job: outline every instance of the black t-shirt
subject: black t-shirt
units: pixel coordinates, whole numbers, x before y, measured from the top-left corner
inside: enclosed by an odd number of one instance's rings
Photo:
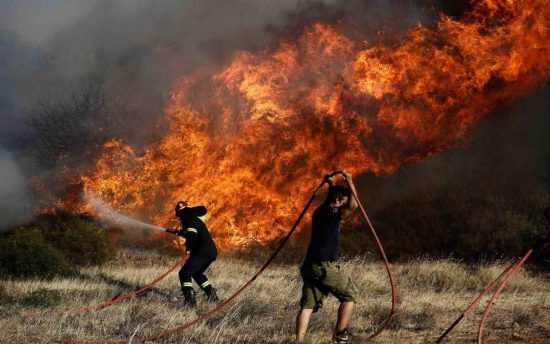
[[[191,256],[201,256],[213,260],[217,258],[217,250],[214,242],[204,222],[198,216],[204,216],[207,212],[206,207],[202,206],[196,206],[198,207],[184,208],[178,215],[180,218],[182,225],[182,229],[179,235],[185,237],[186,241],[186,247],[187,251],[190,251]]]
[[[312,263],[316,262],[335,261],[337,257],[338,246],[339,242],[339,229],[342,218],[342,208],[333,208],[328,203],[324,203],[315,210],[312,217],[312,229],[311,240],[305,257],[304,264]]]

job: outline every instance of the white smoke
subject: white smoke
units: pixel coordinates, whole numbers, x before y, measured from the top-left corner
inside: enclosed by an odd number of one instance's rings
[[[98,212],[98,215],[104,220],[111,223],[121,226],[148,229],[148,230],[165,231],[165,228],[140,221],[121,214],[100,199],[84,192],[83,199]]]
[[[29,212],[29,207],[26,182],[24,177],[21,172],[18,164],[7,151],[0,147],[0,169],[1,173],[0,184],[0,230],[16,224],[22,221]]]
[[[59,31],[70,25],[88,13],[98,4],[99,0],[27,0],[25,1],[0,1],[0,5],[2,9],[0,12],[0,29],[8,29],[16,33],[24,40],[32,44],[41,44],[51,38]]]

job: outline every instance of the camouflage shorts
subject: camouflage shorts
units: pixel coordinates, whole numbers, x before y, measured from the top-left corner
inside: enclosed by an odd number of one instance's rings
[[[335,296],[340,302],[347,301],[355,301],[357,296],[357,291],[350,278],[341,271],[339,266],[330,262],[324,262],[301,266],[301,272],[303,280],[302,295],[300,302],[301,307],[307,309],[312,309],[315,311],[322,307],[323,301],[329,293]]]

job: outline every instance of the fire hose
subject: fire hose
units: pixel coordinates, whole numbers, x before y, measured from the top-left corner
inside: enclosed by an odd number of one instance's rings
[[[379,239],[375,229],[361,202],[360,201],[355,189],[356,188],[350,187],[353,196],[359,207],[362,214],[366,221],[379,249],[381,255],[383,259],[385,267],[391,287],[391,306],[390,311],[388,316],[377,331],[373,334],[367,337],[367,341],[373,339],[379,335],[385,328],[389,323],[394,315],[396,306],[397,298],[396,287],[390,269],[390,265],[386,256],[384,248]]]
[[[464,309],[462,313],[445,331],[435,342],[437,344],[441,343],[446,336],[452,331],[457,324],[473,310],[475,306],[477,306],[483,297],[498,283],[500,279],[510,271],[518,262],[514,262],[506,268],[503,272],[488,285],[481,294],[477,297]]]
[[[522,266],[530,257],[535,252],[540,254],[550,247],[550,233],[533,249],[529,249],[523,256],[519,257],[517,261],[508,266],[502,273],[489,284],[481,294],[477,297],[464,309],[462,313],[444,332],[434,343],[437,344],[442,342],[443,340],[460,321],[470,313],[470,312],[493,287],[502,279],[502,280],[488,302],[484,311],[479,325],[478,334],[478,344],[483,344],[483,334],[485,325],[492,306],[504,288],[508,283],[519,271]],[[550,222],[550,207],[546,209],[544,214],[547,220]]]
[[[131,298],[153,287],[165,278],[184,263],[187,259],[189,255],[184,255],[181,259],[176,262],[173,266],[161,275],[154,280],[145,285],[138,289],[134,290],[131,292],[113,299],[103,302],[92,305],[74,308],[64,311],[70,314],[75,314],[93,310],[103,309]],[[50,314],[53,310],[48,310],[41,312],[31,312],[24,314],[28,317],[42,316],[43,315]]]
[[[491,308],[493,304],[496,299],[500,294],[502,290],[507,284],[512,277],[517,274],[517,273],[521,267],[534,251],[531,248],[515,265],[507,274],[493,295],[490,299],[485,309],[481,320],[479,325],[478,336],[478,344],[483,344],[483,331]]]
[[[251,278],[229,297],[211,310],[189,322],[170,329],[163,330],[159,333],[149,336],[136,338],[134,337],[128,340],[98,340],[100,341],[88,340],[58,339],[52,341],[53,343],[64,344],[113,344],[138,343],[160,339],[181,331],[209,318],[235,299],[257,279],[273,261],[294,232],[321,189],[327,181],[324,179],[315,190],[289,231],[283,238],[275,250],[261,268]],[[395,310],[396,302],[396,291],[388,261],[381,243],[371,222],[354,189],[351,187],[353,196],[361,210],[361,212],[365,218],[379,248],[384,261],[391,285],[392,293],[392,304],[389,316],[377,331],[366,339],[369,340],[378,336],[387,325],[391,319]],[[340,171],[336,171],[331,174],[331,176],[338,174],[345,175]]]

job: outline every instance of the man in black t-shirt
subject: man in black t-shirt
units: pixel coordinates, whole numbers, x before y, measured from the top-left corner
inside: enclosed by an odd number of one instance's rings
[[[179,272],[179,277],[183,294],[187,304],[192,307],[196,307],[196,299],[192,283],[192,279],[200,286],[207,296],[208,300],[214,302],[219,300],[215,290],[208,279],[203,273],[217,257],[217,250],[214,242],[205,224],[199,217],[203,216],[208,212],[205,206],[190,207],[188,202],[181,201],[176,206],[176,215],[180,220],[182,225],[182,229],[178,231],[166,230],[169,232],[185,238],[186,250],[189,256],[186,262]]]
[[[314,211],[312,218],[312,229],[311,240],[301,270],[303,281],[302,296],[300,302],[301,308],[296,321],[296,338],[298,342],[303,342],[311,314],[321,308],[323,301],[329,293],[335,296],[340,302],[336,327],[334,332],[333,339],[336,343],[345,343],[350,341],[350,335],[347,326],[354,307],[357,292],[349,277],[340,271],[339,266],[334,263],[337,258],[340,226],[343,216],[348,214],[356,208],[357,204],[349,189],[339,185],[334,185],[331,175],[327,175],[326,179],[329,184],[329,190],[326,201]],[[351,174],[344,172],[345,178],[350,188],[355,192]]]

